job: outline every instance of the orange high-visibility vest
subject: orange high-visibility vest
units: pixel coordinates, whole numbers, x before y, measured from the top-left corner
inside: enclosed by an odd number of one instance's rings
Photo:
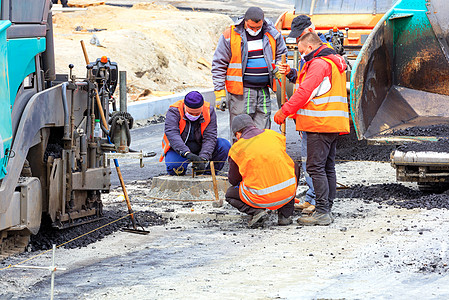
[[[248,139],[241,138],[230,147],[229,155],[238,166],[242,179],[239,188],[239,192],[241,200],[252,207],[261,208],[266,208],[272,210],[278,209],[290,201],[295,197],[297,182],[294,170],[294,162],[286,152],[286,138],[273,130],[265,129],[264,132],[252,138]]]
[[[243,95],[243,82],[242,59],[241,46],[242,40],[240,34],[235,32],[235,25],[231,25],[223,34],[226,39],[230,39],[231,53],[231,59],[228,66],[226,76],[225,85],[228,92],[234,94],[239,95]],[[276,47],[276,40],[267,32],[264,34],[268,37],[272,52],[272,60],[275,61]],[[276,91],[275,79],[274,78],[272,86],[274,91]]]
[[[298,70],[298,74],[297,79],[295,83],[294,90],[293,88],[293,93],[299,88],[300,84],[299,75],[302,70],[302,68],[299,68]],[[327,42],[323,42],[323,44],[327,46],[328,48],[333,49],[334,49],[331,43]],[[304,63],[303,68],[305,65]]]
[[[180,133],[181,135],[184,130],[186,125],[186,121],[184,118],[184,99],[179,101],[169,106],[172,107],[176,107],[179,111],[180,115],[180,119],[179,124]],[[210,121],[210,103],[206,102],[204,102],[202,109],[202,113],[204,120],[204,121],[201,125],[201,133],[203,136],[203,133],[207,126],[209,125]],[[165,133],[164,134],[162,142],[163,155],[162,153],[159,160],[161,163],[164,159],[165,155],[168,151],[170,149],[170,145],[167,137]]]
[[[323,94],[318,94],[302,108],[297,111],[295,116],[296,122],[296,130],[310,132],[333,133],[349,133],[350,129],[349,120],[349,109],[347,101],[346,78],[346,72],[341,73],[333,61],[324,57],[320,57],[317,59],[323,59],[332,66],[332,73],[330,81],[331,87],[329,91]],[[303,81],[306,75],[305,73],[304,75],[297,79]]]

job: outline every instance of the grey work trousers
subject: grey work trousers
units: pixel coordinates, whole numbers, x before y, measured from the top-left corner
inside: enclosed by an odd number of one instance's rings
[[[339,135],[338,133],[317,133],[307,132],[307,159],[306,166],[307,172],[312,177],[313,185],[315,191],[316,211],[320,213],[330,213],[336,196],[336,181],[335,160],[337,139]]]
[[[229,106],[230,122],[230,141],[231,139],[234,143],[236,140],[232,132],[232,122],[235,116],[242,114],[247,114],[251,116],[257,128],[262,129],[270,129],[271,125],[270,115],[271,117],[271,101],[269,89],[268,87],[260,88],[249,88],[243,87],[243,95],[238,95],[227,93],[227,102]]]

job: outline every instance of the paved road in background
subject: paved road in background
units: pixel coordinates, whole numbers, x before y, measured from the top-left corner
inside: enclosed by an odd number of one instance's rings
[[[192,1],[170,0],[160,0],[153,2],[160,5],[168,4],[172,5],[180,9],[188,9],[200,11],[222,13],[230,16],[231,17],[237,17],[243,15],[247,8],[253,6],[257,6],[262,8],[268,18],[275,21],[281,13],[287,10],[292,10],[294,7],[294,0],[271,0],[249,1],[227,0],[223,0],[219,1],[215,0],[200,0]],[[135,3],[146,2],[148,3],[148,0],[107,0],[105,4],[130,6]]]

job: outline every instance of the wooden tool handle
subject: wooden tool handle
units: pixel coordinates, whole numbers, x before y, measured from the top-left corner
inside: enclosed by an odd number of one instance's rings
[[[286,74],[282,74],[281,79],[281,105],[283,105],[285,103],[286,99]],[[285,122],[281,124],[281,132],[285,137],[286,133],[286,124]],[[282,54],[281,61],[284,65],[286,62],[286,54]]]

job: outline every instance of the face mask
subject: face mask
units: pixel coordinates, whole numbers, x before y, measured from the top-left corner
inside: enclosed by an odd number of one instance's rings
[[[186,118],[193,122],[194,121],[198,120],[201,115],[195,116],[192,115],[187,112],[185,112],[185,114]]]
[[[262,26],[258,31],[254,32],[254,31],[248,28],[246,28],[246,32],[247,31],[249,35],[254,36],[256,36],[261,32],[262,28]]]

